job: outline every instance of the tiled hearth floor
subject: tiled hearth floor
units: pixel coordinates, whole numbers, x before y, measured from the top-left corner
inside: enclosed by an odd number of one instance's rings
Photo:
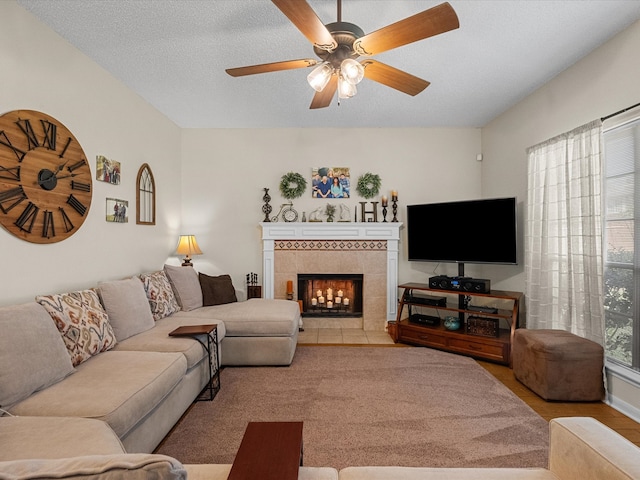
[[[304,331],[299,332],[298,340],[298,344],[389,344],[393,346],[394,342],[386,331],[366,331],[362,329],[354,328],[323,328],[305,327]]]

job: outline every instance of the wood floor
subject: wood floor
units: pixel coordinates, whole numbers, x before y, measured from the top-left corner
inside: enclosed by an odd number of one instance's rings
[[[478,361],[478,363],[504,384],[541,416],[547,420],[558,417],[587,416],[592,417],[616,431],[640,447],[640,424],[604,403],[600,402],[546,402],[514,378],[513,371],[506,366],[494,364],[489,362]]]

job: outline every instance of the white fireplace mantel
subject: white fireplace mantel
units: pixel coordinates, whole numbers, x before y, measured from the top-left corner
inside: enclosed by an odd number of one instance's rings
[[[269,222],[261,222],[263,245],[263,298],[274,298],[274,245],[276,240],[385,240],[387,244],[387,264],[386,268],[387,276],[387,300],[386,311],[387,321],[396,320],[398,297],[398,256],[401,222],[332,222],[293,222],[289,223]]]

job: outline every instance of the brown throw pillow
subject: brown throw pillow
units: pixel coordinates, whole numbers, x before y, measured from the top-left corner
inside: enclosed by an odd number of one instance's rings
[[[203,306],[210,306],[236,302],[238,301],[236,295],[230,275],[210,276],[199,272],[199,279],[203,296]]]

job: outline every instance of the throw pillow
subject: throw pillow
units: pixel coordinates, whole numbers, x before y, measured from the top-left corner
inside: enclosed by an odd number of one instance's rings
[[[164,265],[164,271],[166,272],[179,305],[183,311],[189,311],[203,306],[203,301],[202,292],[198,278],[198,274],[193,267],[185,266],[186,267],[178,266]]]
[[[203,306],[210,306],[237,302],[236,293],[230,275],[210,276],[199,272],[199,279],[203,296]]]
[[[35,392],[53,385],[75,371],[65,345],[47,312],[36,301],[22,305],[14,305],[0,308],[0,379],[0,406],[7,407],[25,399]]]
[[[99,283],[98,290],[117,341],[121,341],[132,336],[150,329],[154,327],[155,323],[142,282],[136,277],[123,280],[104,282]]]
[[[140,275],[139,277],[143,285],[151,310],[154,320],[159,320],[179,311],[180,307],[177,301],[167,276],[165,272],[163,270]]]
[[[37,296],[36,301],[42,305],[54,321],[63,339],[71,358],[73,365],[76,366],[99,353],[111,349],[116,343],[116,338],[97,294],[93,289],[74,292],[42,296]]]

